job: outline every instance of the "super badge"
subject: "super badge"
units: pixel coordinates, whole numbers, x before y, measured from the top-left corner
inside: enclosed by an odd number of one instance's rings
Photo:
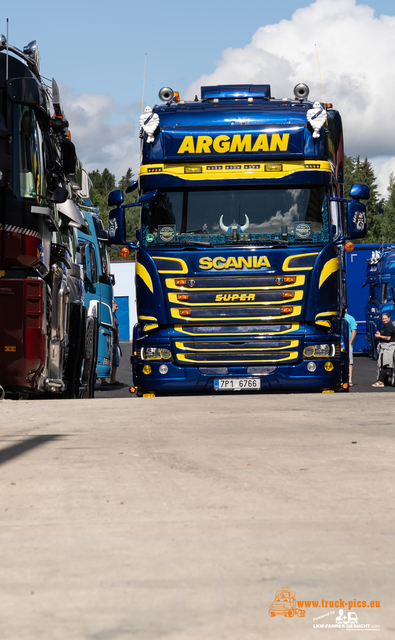
[[[302,222],[304,223],[299,223],[295,224],[295,237],[299,239],[307,239],[311,238],[312,232],[311,227],[311,223]]]
[[[159,239],[163,242],[170,242],[175,238],[176,232],[176,226],[174,225],[161,225],[163,226],[158,226],[158,233]]]

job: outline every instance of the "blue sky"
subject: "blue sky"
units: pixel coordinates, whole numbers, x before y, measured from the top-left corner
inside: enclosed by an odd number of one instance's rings
[[[238,81],[271,83],[274,95],[285,91],[291,96],[294,76],[300,70],[300,80],[316,87],[318,74],[313,41],[317,43],[324,80],[328,90],[343,99],[347,91],[333,83],[332,59],[336,58],[336,70],[341,71],[340,46],[345,61],[351,59],[358,45],[363,58],[369,33],[381,52],[381,60],[392,59],[385,56],[388,26],[380,15],[395,16],[395,2],[391,0],[368,0],[364,3],[353,0],[285,0],[278,2],[263,0],[198,0],[153,0],[149,2],[72,0],[58,4],[44,0],[20,0],[9,5],[0,22],[0,31],[5,33],[7,16],[10,21],[10,43],[21,48],[34,38],[39,42],[42,75],[56,78],[61,87],[63,99],[82,161],[88,169],[107,167],[119,177],[129,165],[138,170],[138,118],[141,107],[144,59],[147,53],[147,63],[144,104],[158,103],[157,93],[161,86],[168,85],[189,96],[198,87],[202,76],[205,82]],[[381,147],[369,138],[358,149],[358,131],[351,126],[348,152],[378,158],[377,168],[392,159],[392,154],[384,140]],[[370,85],[365,63],[361,69],[366,86]],[[354,4],[371,6],[365,11],[356,11]],[[339,9],[325,17],[328,4]],[[356,88],[348,103],[354,106],[358,88],[355,84]],[[298,64],[294,68],[292,46],[297,53]],[[333,57],[329,44],[331,40],[337,52]],[[303,65],[303,58],[311,58],[311,65]],[[324,26],[332,20],[332,32]],[[392,45],[388,41],[388,54],[392,56]],[[355,39],[360,26],[363,37]],[[287,66],[275,65],[284,59]],[[344,75],[341,87],[348,86]],[[323,22],[318,21],[318,14],[322,14]],[[277,38],[273,42],[273,29]]]

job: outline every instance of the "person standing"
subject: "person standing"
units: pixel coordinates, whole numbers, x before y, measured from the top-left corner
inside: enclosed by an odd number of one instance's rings
[[[388,367],[393,366],[394,360],[394,354],[395,332],[394,327],[390,319],[389,313],[382,313],[383,330],[375,332],[375,336],[379,341],[379,351],[378,358],[381,358],[381,366],[378,381],[371,386],[375,387],[384,387],[387,374]]]
[[[355,318],[348,313],[348,309],[346,309],[344,318],[348,322],[349,328],[349,386],[353,386],[352,377],[353,379],[353,343],[357,333],[357,324]]]

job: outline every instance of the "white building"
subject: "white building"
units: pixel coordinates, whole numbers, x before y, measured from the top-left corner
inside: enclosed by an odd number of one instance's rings
[[[117,318],[119,323],[120,339],[122,341],[132,340],[133,328],[137,321],[137,316],[135,292],[135,261],[131,262],[111,262],[111,267],[110,272],[115,276],[114,297],[118,304]]]

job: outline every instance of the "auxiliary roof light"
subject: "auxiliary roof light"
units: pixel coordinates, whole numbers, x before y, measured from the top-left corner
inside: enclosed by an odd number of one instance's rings
[[[34,62],[39,73],[40,69],[40,55],[38,47],[37,42],[38,41],[34,40],[27,45],[23,48],[23,53],[31,58]]]
[[[349,241],[350,242],[346,242],[344,247],[347,252],[352,252],[354,249],[354,245],[353,243]]]

